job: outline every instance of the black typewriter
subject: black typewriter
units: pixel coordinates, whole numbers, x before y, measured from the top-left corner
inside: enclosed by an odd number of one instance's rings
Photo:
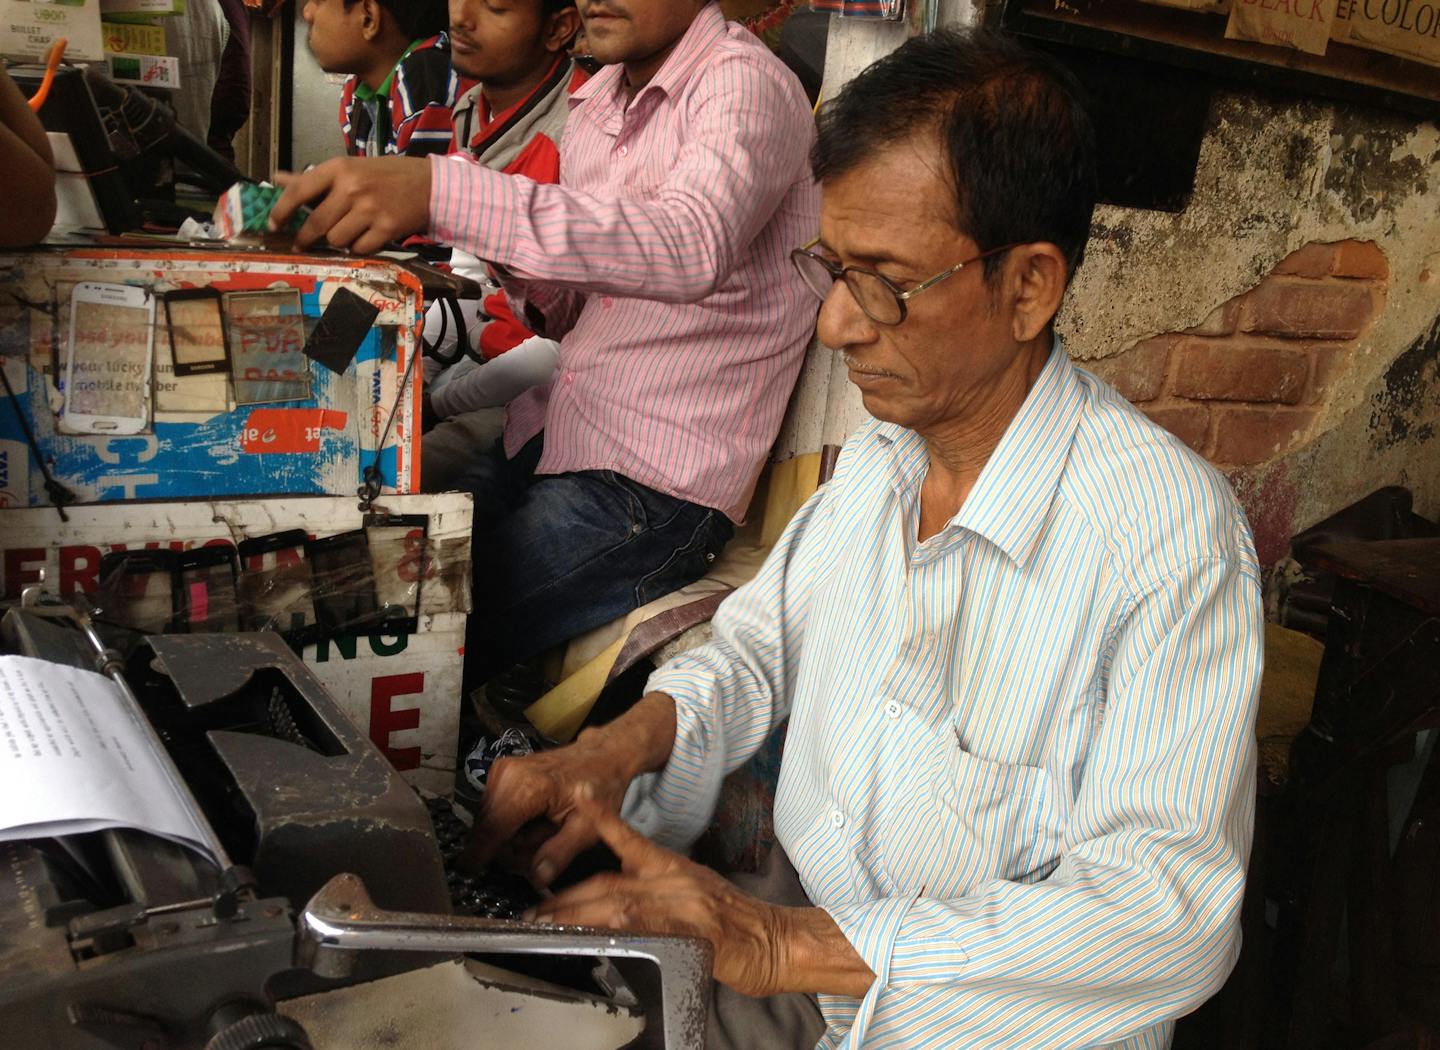
[[[448,798],[435,797],[426,800],[446,871],[446,881],[454,913],[497,919],[518,919],[523,912],[537,903],[539,896],[529,882],[521,876],[493,868],[481,873],[468,872],[459,866],[459,858],[470,835],[470,825],[457,813],[456,804]]]
[[[238,1050],[243,1047],[313,1050],[309,1034],[285,1013],[286,1002],[379,983],[447,960],[480,959],[612,1001],[645,1017],[637,1047],[702,1046],[710,964],[708,943],[539,925],[516,920],[538,898],[525,879],[496,870],[475,876],[454,867],[469,829],[449,800],[424,800],[398,775],[277,634],[206,634],[103,638],[82,612],[28,597],[0,619],[0,654],[17,654],[100,672],[110,677],[154,741],[152,760],[165,766],[209,836],[214,863],[174,843],[129,828],[0,843],[0,1014],[8,1046],[86,1050]]]

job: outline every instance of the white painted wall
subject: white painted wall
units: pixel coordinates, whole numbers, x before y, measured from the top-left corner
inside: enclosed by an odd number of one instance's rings
[[[343,154],[343,143],[338,122],[338,111],[343,77],[326,75],[318,66],[306,45],[307,27],[301,16],[302,3],[290,5],[295,27],[291,136],[292,164],[295,170],[301,170],[310,165]]]

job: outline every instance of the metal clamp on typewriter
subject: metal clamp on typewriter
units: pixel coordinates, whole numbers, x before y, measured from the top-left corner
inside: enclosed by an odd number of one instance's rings
[[[619,1016],[630,1024],[618,1038],[578,1046],[703,1047],[711,961],[708,943],[452,915],[447,875],[430,810],[275,634],[198,634],[143,637],[91,622],[83,611],[46,601],[32,588],[0,621],[0,652],[105,674],[150,744],[148,757],[194,814],[208,856],[154,835],[126,827],[0,842],[0,1012],[12,1046],[157,1050],[325,1049],[353,1045],[355,1013],[372,1017],[376,1029],[405,1034],[412,1028],[386,982],[435,980],[432,995],[524,995],[525,979],[513,981],[470,957],[520,954],[586,959],[603,978],[590,989],[547,988],[529,999],[531,1016],[560,1009],[567,995],[596,1015]],[[449,1033],[454,1046],[490,1046],[498,1035],[492,1025]],[[532,1046],[557,1046],[555,1029],[537,1030],[527,1031]],[[416,1031],[414,1046],[447,1046]],[[658,966],[659,981],[628,959]],[[349,1025],[329,1024],[343,1013]]]

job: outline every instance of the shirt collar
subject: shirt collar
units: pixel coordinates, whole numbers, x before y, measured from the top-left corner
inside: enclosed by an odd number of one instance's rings
[[[636,100],[656,90],[672,96],[687,83],[695,68],[711,49],[728,32],[725,18],[717,3],[709,3],[700,11],[655,76],[636,94]],[[621,62],[604,67],[569,97],[572,107],[590,98],[614,97],[624,91],[624,67]]]
[[[1023,566],[1036,544],[1068,460],[1084,399],[1084,390],[1057,335],[1045,366],[957,514],[946,529],[964,529],[981,535],[1005,552],[1015,562]],[[901,464],[908,460],[912,466],[899,466],[901,477],[912,486],[922,478],[928,460],[922,438],[897,424],[880,423],[876,434]]]
[[[362,81],[357,81],[355,92],[355,98],[365,102],[373,98],[388,96],[390,92],[397,72],[401,64],[413,52],[428,38],[422,38],[411,42],[403,54],[399,57],[386,78],[378,88],[372,90]]]
[[[476,133],[482,135],[488,133],[491,129],[507,120],[522,108],[528,105],[539,95],[553,89],[555,76],[561,63],[565,63],[568,71],[571,59],[563,55],[559,55],[548,69],[544,77],[525,97],[498,113],[492,113],[483,92],[483,83],[478,83],[466,97],[472,100],[478,114],[481,127]],[[456,109],[460,108],[458,101]]]

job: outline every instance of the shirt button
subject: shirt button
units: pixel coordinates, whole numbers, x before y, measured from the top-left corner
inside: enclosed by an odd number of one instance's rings
[[[833,810],[830,815],[830,822],[832,827],[836,829],[843,828],[845,821],[845,816],[840,810]]]
[[[892,719],[898,719],[901,715],[903,710],[902,705],[897,702],[893,701],[886,704],[885,713]]]
[[[564,383],[567,387],[573,385],[574,377],[573,371],[566,371],[564,378]]]
[[[621,145],[618,149],[618,153],[623,157],[628,156],[629,148],[628,150],[628,145]]]

